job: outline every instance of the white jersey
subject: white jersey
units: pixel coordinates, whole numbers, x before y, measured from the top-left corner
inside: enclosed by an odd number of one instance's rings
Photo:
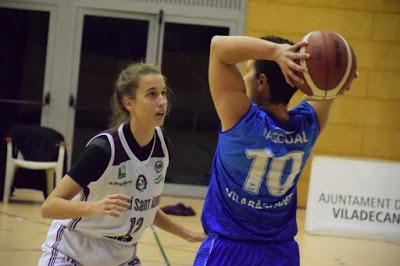
[[[110,129],[94,137],[106,135],[111,146],[111,157],[107,168],[99,179],[90,183],[84,190],[73,198],[74,201],[98,201],[111,194],[120,193],[130,197],[130,208],[119,217],[107,216],[96,216],[59,220],[54,220],[49,230],[48,240],[55,239],[57,243],[47,243],[69,257],[75,259],[88,252],[82,245],[82,241],[72,241],[67,239],[82,234],[85,239],[90,238],[103,239],[104,246],[110,245],[112,241],[116,244],[131,247],[136,244],[146,228],[152,224],[158,207],[164,184],[167,169],[169,162],[168,150],[160,128],[156,128],[152,149],[148,158],[141,162],[129,147],[122,130],[123,124],[117,130]],[[120,247],[121,256],[132,255],[132,251],[128,252],[123,251]],[[62,241],[61,231],[67,241]],[[116,258],[119,251],[115,250]],[[51,233],[55,236],[50,237]]]

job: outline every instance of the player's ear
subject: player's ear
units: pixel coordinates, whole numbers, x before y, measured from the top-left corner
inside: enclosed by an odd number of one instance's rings
[[[124,96],[123,99],[123,104],[126,110],[128,110],[130,113],[133,109],[134,105],[134,101],[126,96]]]
[[[265,74],[261,73],[258,78],[258,84],[257,88],[259,91],[263,91],[269,86],[268,83],[268,78]]]

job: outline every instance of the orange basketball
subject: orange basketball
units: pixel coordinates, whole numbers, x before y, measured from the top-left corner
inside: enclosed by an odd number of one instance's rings
[[[350,86],[352,81],[356,75],[357,65],[356,57],[350,44],[342,36],[337,33],[328,31],[316,31],[307,34],[303,39],[308,42],[307,46],[301,48],[300,52],[305,52],[309,54],[311,58],[299,61],[301,65],[307,68],[308,72],[298,74],[304,79],[305,83],[301,84],[296,83],[296,87],[307,95],[320,99],[330,99],[335,97]]]

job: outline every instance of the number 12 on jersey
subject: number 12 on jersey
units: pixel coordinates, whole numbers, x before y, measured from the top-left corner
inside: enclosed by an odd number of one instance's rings
[[[298,151],[293,151],[277,158],[269,149],[247,149],[246,154],[247,158],[252,160],[251,166],[248,172],[246,180],[243,187],[245,191],[255,195],[259,194],[259,190],[264,176],[266,176],[266,185],[269,193],[274,196],[282,196],[292,187],[294,179],[301,169],[304,152]],[[282,183],[283,171],[288,160],[292,160],[292,163],[289,175],[284,183]],[[265,173],[268,166],[270,162],[270,166],[267,173]]]
[[[130,236],[132,232],[133,234],[135,233],[140,230],[140,229],[142,225],[144,220],[143,217],[139,217],[138,219],[135,217],[130,219],[131,223],[131,225],[129,230],[126,235]]]

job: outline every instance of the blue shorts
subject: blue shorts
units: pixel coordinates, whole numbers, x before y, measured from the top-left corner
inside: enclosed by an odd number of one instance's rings
[[[258,266],[300,266],[299,251],[298,243],[294,240],[278,243],[264,243],[246,242],[231,240],[218,236],[214,236],[206,239],[202,244],[197,254],[194,262],[194,266],[230,266],[235,265]]]

